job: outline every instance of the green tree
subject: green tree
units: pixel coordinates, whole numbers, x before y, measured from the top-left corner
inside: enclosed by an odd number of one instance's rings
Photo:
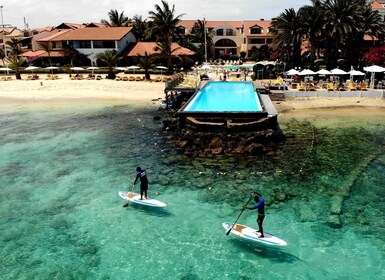
[[[51,56],[50,55],[52,50],[52,46],[51,42],[47,42],[49,43],[47,44],[42,45],[44,50],[46,51],[48,55],[49,65],[50,66],[52,66],[51,60]]]
[[[3,48],[0,48],[0,58],[2,61],[2,65],[5,65],[5,60],[4,62],[5,57],[5,53]]]
[[[113,79],[115,78],[115,74],[112,68],[113,68],[120,59],[122,59],[122,58],[119,53],[114,50],[107,50],[103,52],[96,55],[96,58],[105,63],[108,67],[108,77],[109,79]]]
[[[205,56],[205,43],[206,45],[207,50],[210,50],[210,48],[213,44],[213,35],[215,35],[211,32],[207,32],[207,29],[205,25],[205,21],[197,20],[194,24],[194,25],[191,32],[191,38],[192,42],[201,44],[199,48],[201,53]]]
[[[149,33],[148,31],[147,31],[149,27],[149,23],[139,15],[135,15],[133,18],[133,22],[134,32],[137,41],[145,41],[148,39]]]
[[[130,19],[124,15],[124,11],[123,11],[119,14],[120,13],[116,10],[111,9],[108,13],[109,19],[109,21],[104,19],[101,20],[101,23],[109,25],[115,27],[125,27],[129,25],[130,23]]]
[[[23,62],[25,62],[24,58],[14,53],[12,53],[12,54],[8,56],[8,60],[12,65],[15,69],[16,73],[16,79],[20,80],[21,79],[20,68]]]
[[[161,0],[162,6],[155,4],[155,11],[149,11],[149,17],[152,22],[152,24],[150,28],[152,33],[157,35],[161,40],[165,38],[171,37],[173,39],[175,38],[176,28],[181,19],[181,17],[185,14],[175,15],[175,4],[171,8],[166,0]]]
[[[304,33],[304,26],[302,21],[303,19],[301,16],[300,12],[297,12],[292,8],[287,9],[277,17],[272,19],[271,29],[274,37],[272,43],[273,52],[278,53],[289,53],[289,58],[288,64],[293,66],[297,66],[301,65],[301,46]]]
[[[138,56],[138,62],[142,69],[143,67],[145,74],[145,79],[147,80],[151,80],[150,74],[149,71],[151,68],[155,60],[155,56],[153,55],[151,55],[146,51],[144,56],[139,56],[139,53]]]
[[[9,46],[10,50],[8,54],[8,55],[12,55],[14,54],[19,55],[20,53],[20,44],[18,40],[14,38],[11,38],[11,40],[6,42],[6,46],[7,45]]]
[[[165,38],[157,43],[157,46],[155,47],[155,51],[159,51],[159,54],[155,55],[158,57],[166,61],[168,69],[172,69],[172,68],[173,62],[172,64],[173,58],[179,57],[174,53],[181,48],[180,47],[174,48],[172,48],[172,41],[170,36],[169,38]]]

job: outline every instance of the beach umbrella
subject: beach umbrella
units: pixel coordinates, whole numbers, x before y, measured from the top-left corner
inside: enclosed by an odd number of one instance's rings
[[[294,69],[291,69],[287,71],[286,74],[286,75],[290,76],[297,75],[300,73],[298,70]]]
[[[35,70],[41,67],[33,66],[29,66],[25,68],[25,70],[32,71],[32,75],[33,74],[33,70]]]
[[[84,68],[80,67],[71,67],[70,70],[77,71],[81,71],[86,70]]]
[[[360,71],[356,70],[355,71],[352,67],[351,69],[348,73],[350,76],[350,81],[353,81],[353,76],[362,76],[366,74]]]
[[[374,87],[374,83],[375,73],[385,72],[385,68],[377,65],[371,65],[373,66],[365,67],[364,66],[364,71],[369,72],[371,72],[371,76],[370,87],[372,90]]]
[[[317,73],[309,69],[305,69],[303,70],[300,72],[299,71],[299,75],[304,76],[314,75]]]
[[[359,76],[364,75],[366,74],[360,71],[356,70],[352,69],[354,70],[349,71],[348,74],[350,74],[352,76]]]
[[[54,66],[48,66],[50,67],[46,67],[46,69],[51,70],[51,74],[53,74],[53,70],[60,69],[58,67]]]
[[[7,76],[9,73],[9,71],[12,71],[12,69],[7,67],[2,67],[1,69],[0,67],[0,71],[2,71],[6,72]]]
[[[141,69],[140,68],[139,66],[131,65],[133,66],[129,66],[125,69],[129,70],[133,70],[133,74],[135,74],[135,70],[137,69]]]
[[[333,75],[344,75],[348,74],[347,72],[341,69],[337,68],[333,69],[329,72]]]
[[[331,72],[325,69],[320,69],[322,70],[318,70],[316,73],[320,75],[330,75],[331,73]]]
[[[159,69],[161,70],[161,76],[162,74],[162,70],[166,70],[169,69],[167,67],[163,66],[157,66],[154,68]]]
[[[94,74],[94,70],[98,70],[99,68],[100,67],[92,66],[85,69],[93,71],[92,72],[92,76]]]
[[[211,66],[207,65],[202,65],[204,66],[200,67],[200,69],[205,70],[210,70],[211,68]]]

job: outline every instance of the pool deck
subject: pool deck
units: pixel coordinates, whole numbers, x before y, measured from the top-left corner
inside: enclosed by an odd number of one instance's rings
[[[267,113],[269,118],[276,117],[278,116],[278,113],[276,109],[269,96],[265,94],[260,94],[261,103],[263,104],[264,108],[264,109]]]

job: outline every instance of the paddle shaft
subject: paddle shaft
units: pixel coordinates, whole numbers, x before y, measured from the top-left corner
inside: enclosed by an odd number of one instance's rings
[[[226,234],[226,235],[230,235],[229,234],[238,220],[244,211],[245,209],[244,207],[242,210],[235,221],[232,225],[231,227]],[[248,201],[247,200],[246,205],[249,203],[252,198],[251,196]]]

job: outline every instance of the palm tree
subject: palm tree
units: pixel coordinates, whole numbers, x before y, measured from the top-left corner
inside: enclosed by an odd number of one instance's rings
[[[175,14],[175,5],[172,5],[171,10],[167,1],[161,0],[163,8],[156,4],[155,7],[155,11],[149,11],[149,17],[152,22],[151,31],[154,34],[158,34],[161,39],[165,38],[170,37],[174,39],[175,32],[177,24],[180,22],[181,18],[184,14],[181,14],[177,16]]]
[[[10,55],[15,54],[17,55],[20,54],[20,45],[18,40],[14,38],[11,38],[11,40],[6,42],[6,46],[7,45],[9,46],[11,50],[9,52]]]
[[[108,65],[108,77],[109,79],[113,79],[115,78],[115,74],[113,71],[112,67],[115,66],[118,61],[122,58],[119,53],[114,50],[107,50],[103,52],[96,55],[96,58],[105,63]]]
[[[52,45],[50,41],[48,44],[46,44],[42,45],[43,49],[47,52],[49,60],[49,66],[52,66],[51,59],[50,55],[52,50]]]
[[[149,70],[154,62],[155,60],[155,56],[153,55],[151,55],[146,51],[144,56],[139,56],[139,53],[138,56],[138,62],[140,66],[144,69],[145,73],[145,79],[147,80],[151,80],[151,79],[150,75]]]
[[[273,52],[280,53],[289,53],[289,58],[291,61],[287,62],[293,66],[301,65],[301,45],[305,32],[300,12],[297,12],[292,8],[287,9],[277,17],[272,19],[271,28],[272,32],[274,36],[272,43]]]
[[[157,46],[155,47],[155,51],[160,51],[160,53],[156,56],[162,59],[166,60],[168,69],[172,69],[172,61],[173,57],[177,57],[175,54],[176,51],[180,49],[180,47],[174,48],[173,50],[172,45],[172,41],[170,36],[169,38],[165,38],[157,43]]]
[[[4,49],[0,48],[0,58],[2,61],[2,65],[5,65],[4,58],[5,60],[5,54]]]
[[[325,48],[325,55],[327,59],[329,67],[335,67],[337,61],[347,48],[355,46],[349,46],[348,42],[351,40],[353,35],[359,33],[360,25],[359,23],[363,21],[362,14],[359,12],[361,7],[358,6],[358,0],[326,0],[321,3],[322,12],[323,11],[327,19],[324,26],[325,32],[328,39]]]
[[[303,29],[305,38],[310,42],[311,51],[310,52],[310,68],[313,68],[314,64],[314,60],[318,58],[319,54],[315,52],[321,48],[324,37],[323,27],[326,19],[323,12],[320,12],[320,0],[313,0],[313,6],[308,5],[304,6],[299,9],[299,14],[302,20],[303,24]]]
[[[108,13],[108,14],[110,21],[103,19],[102,18],[101,23],[109,25],[115,27],[125,27],[129,25],[130,21],[130,19],[124,15],[124,11],[123,11],[119,14],[120,13],[116,10],[111,9]]]
[[[133,18],[133,22],[134,32],[137,41],[146,41],[150,35],[148,31],[149,27],[149,22],[148,22],[139,15],[135,15]]]
[[[20,68],[23,62],[25,61],[23,57],[16,55],[18,54],[13,53],[12,54],[8,56],[8,61],[15,67],[16,75],[16,79],[20,80],[21,79]]]
[[[205,43],[208,50],[213,43],[213,33],[211,32],[207,32],[207,28],[205,32],[205,22],[200,20],[197,20],[194,25],[191,32],[192,37],[191,35],[192,42],[199,43],[200,43],[200,53],[205,54]]]

